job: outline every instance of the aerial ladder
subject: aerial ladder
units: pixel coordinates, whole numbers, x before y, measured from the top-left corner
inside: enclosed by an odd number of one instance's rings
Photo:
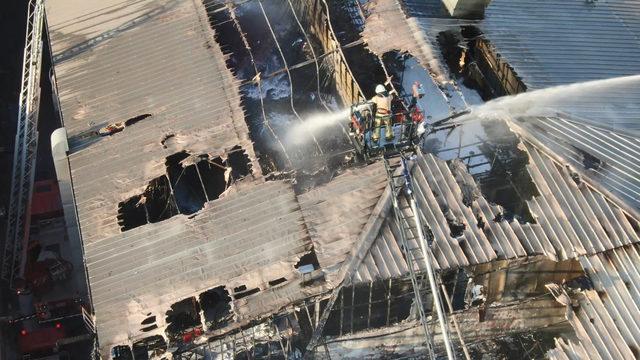
[[[383,159],[391,192],[391,200],[395,219],[400,231],[400,245],[407,262],[414,295],[414,302],[416,306],[420,322],[423,329],[429,355],[431,359],[435,359],[435,351],[422,296],[426,291],[423,280],[418,278],[416,272],[419,261],[425,261],[427,278],[438,320],[448,360],[456,359],[451,340],[446,313],[444,309],[439,286],[435,273],[433,263],[433,256],[430,249],[432,237],[427,238],[425,231],[426,227],[423,225],[414,195],[413,183],[410,168],[410,162],[415,155],[415,148],[409,148],[410,151],[402,151],[392,158],[387,157]],[[400,202],[401,197],[408,206],[402,206]]]
[[[427,238],[414,195],[413,183],[410,169],[412,160],[419,149],[415,146],[411,146],[390,155],[384,155],[383,160],[391,193],[391,203],[394,216],[400,230],[400,244],[408,265],[418,317],[423,330],[429,359],[436,360],[435,350],[428,317],[424,307],[423,296],[428,290],[424,288],[424,281],[418,278],[416,271],[418,262],[422,260],[426,266],[426,273],[433,304],[436,311],[448,360],[456,359],[451,340],[447,318],[434,268],[430,244]],[[353,262],[349,267],[344,280],[333,291],[307,345],[304,359],[310,359],[314,357],[315,348],[320,345],[323,329],[342,288],[350,282],[353,271],[357,266],[358,262]],[[404,200],[402,205],[399,199]],[[409,205],[403,207],[404,203]]]
[[[27,23],[23,63],[21,89],[19,97],[19,107],[14,148],[14,153],[11,183],[10,202],[7,214],[7,228],[0,275],[11,287],[15,288],[14,281],[23,274],[26,260],[26,251],[29,237],[30,217],[30,211],[35,171],[38,134],[37,128],[39,104],[41,65],[43,45],[42,40],[42,31],[44,16],[44,5],[42,0],[30,0],[28,6]]]

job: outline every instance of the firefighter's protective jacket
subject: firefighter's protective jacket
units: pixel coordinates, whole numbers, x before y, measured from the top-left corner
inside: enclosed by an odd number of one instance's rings
[[[379,95],[375,95],[370,101],[376,104],[376,116],[387,116],[391,114],[391,109],[392,95],[389,94],[385,96]]]

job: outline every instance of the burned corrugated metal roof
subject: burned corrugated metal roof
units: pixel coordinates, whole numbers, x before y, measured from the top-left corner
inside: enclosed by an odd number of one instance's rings
[[[51,37],[60,107],[69,136],[70,150],[69,159],[79,222],[95,311],[98,337],[104,355],[112,345],[126,344],[145,336],[162,333],[166,324],[165,313],[173,303],[217,286],[238,287],[249,290],[270,290],[264,299],[248,296],[236,301],[234,307],[236,318],[241,322],[272,311],[307,295],[311,290],[300,288],[301,275],[293,266],[312,247],[292,186],[283,182],[264,183],[260,180],[240,101],[238,82],[226,66],[226,57],[214,40],[204,5],[199,2],[171,0],[147,0],[130,2],[53,0],[47,2],[48,24]],[[207,200],[201,209],[190,208],[170,218],[161,216],[175,206],[176,184],[193,170],[202,183],[201,171],[223,171],[217,181],[222,193],[211,196],[204,182],[202,191]],[[255,172],[228,187],[232,180],[231,153],[245,153]],[[119,210],[125,201],[138,210],[144,208],[138,224],[127,230]],[[169,195],[161,199],[156,215],[150,215],[147,205],[160,187],[159,178]],[[140,323],[151,314],[156,315],[158,328],[150,331]],[[170,175],[170,166],[177,167],[178,173]],[[116,131],[104,130],[110,123]],[[277,279],[278,288],[268,283]],[[111,134],[99,135],[100,130]]]
[[[621,132],[604,129],[568,118],[558,117],[540,117],[534,118],[515,119],[514,128],[524,137],[532,141],[536,141],[567,161],[569,165],[609,191],[635,211],[640,211],[640,165],[636,159],[640,158],[640,140],[636,137],[631,136]]]
[[[352,248],[354,243],[371,215],[373,209],[387,186],[384,167],[382,163],[375,163],[365,167],[350,170],[340,175],[324,186],[318,187],[298,197],[300,204],[310,236],[314,243],[315,251],[320,265],[325,271],[332,272],[331,267],[341,263]]]
[[[279,182],[270,182],[246,188],[211,202],[193,218],[180,215],[156,224],[142,226],[98,242],[87,244],[85,250],[100,343],[104,347],[142,335],[141,322],[152,313],[160,319],[173,303],[217,286],[254,288],[266,290],[268,282],[280,278],[295,282],[302,277],[293,269],[296,262],[311,246],[297,201],[290,185]],[[234,310],[241,320],[255,317],[273,310],[269,305],[248,296],[237,303]],[[297,285],[294,291],[288,290],[279,295],[285,299],[274,307],[282,306],[304,297]]]
[[[376,55],[381,56],[387,52],[395,50],[408,52],[417,58],[423,66],[431,71],[437,81],[442,82],[447,80],[448,76],[441,65],[441,57],[437,48],[420,30],[418,22],[413,18],[407,18],[402,9],[401,3],[397,0],[370,0],[368,6],[370,14],[366,21],[362,36],[368,47]],[[388,31],[393,28],[393,32]]]
[[[562,289],[558,286],[549,286],[558,301],[567,306],[567,318],[575,331],[579,342],[557,340],[558,346],[549,352],[550,359],[572,359],[584,354],[593,359],[636,359],[640,350],[640,290],[638,286],[639,278],[640,256],[638,245],[623,247],[595,255],[580,257],[580,262],[593,284],[594,289],[576,290],[574,294]]]
[[[491,203],[481,193],[479,186],[467,171],[464,165],[457,160],[446,162],[431,154],[418,154],[413,167],[414,189],[420,215],[433,233],[432,249],[438,268],[447,269],[488,262],[495,259],[507,259],[537,255],[543,255],[556,260],[565,260],[587,254],[593,254],[631,244],[640,242],[636,221],[608,198],[579,177],[569,168],[555,161],[545,153],[530,143],[524,142],[522,146],[529,158],[526,168],[539,193],[526,201],[535,222],[505,218],[503,207]],[[390,211],[355,276],[356,281],[367,281],[378,278],[388,278],[403,275],[409,271],[400,243],[399,228]],[[352,236],[339,238],[342,245],[331,245],[343,249],[349,249],[357,238]],[[329,197],[327,185],[314,190],[318,194],[325,193],[324,197]],[[411,211],[402,198],[400,205],[406,211]],[[350,176],[357,175],[365,170],[355,168]],[[351,214],[358,214],[373,207],[364,207]],[[424,260],[419,260],[419,269],[425,270]],[[351,189],[351,196],[361,196],[360,192]],[[372,177],[370,171],[368,176],[362,174],[363,179]],[[328,208],[323,213],[333,213]],[[315,246],[322,248],[322,241]],[[311,236],[314,241],[319,241],[317,237]],[[469,192],[475,194],[469,199]],[[313,221],[322,221],[316,217]]]
[[[414,173],[417,200],[422,213],[434,236],[433,252],[440,268],[450,268],[486,262],[496,258],[506,259],[538,254],[562,260],[585,254],[592,254],[640,241],[632,221],[618,207],[585,183],[577,184],[570,170],[561,166],[528,143],[526,147],[530,160],[527,169],[541,195],[526,201],[537,223],[524,223],[517,220],[509,221],[498,216],[505,211],[501,207],[489,203],[484,196],[478,196],[470,205],[465,205],[462,186],[451,171],[450,165],[432,155],[419,155]],[[392,242],[385,247],[397,246],[397,236],[390,236],[397,228],[390,216],[378,241]],[[453,237],[449,223],[451,215],[464,230],[461,236]],[[405,258],[389,256],[385,261],[395,260],[397,268],[406,268]],[[475,185],[467,173],[466,184]],[[364,263],[375,263],[375,257],[371,258]],[[420,269],[426,265],[422,261]],[[371,268],[363,271],[371,273]]]
[[[215,42],[207,22],[205,9],[193,2],[175,1],[139,1],[134,5],[103,1],[83,2],[81,14],[74,1],[48,1],[48,21],[51,35],[56,77],[64,123],[68,131],[71,150],[70,160],[80,221],[85,242],[97,241],[120,232],[116,217],[118,203],[143,190],[148,181],[165,173],[165,158],[182,150],[194,155],[206,154],[221,155],[236,145],[242,146],[251,159],[255,159],[245,123],[236,80],[225,65],[225,57]],[[151,115],[110,136],[98,136],[95,132],[105,126],[137,117],[142,114]]]
[[[465,208],[460,195],[463,190],[451,180],[455,178],[446,164],[428,160],[430,155],[418,159],[415,176],[418,187],[436,195],[432,202],[419,191],[417,195],[422,209],[442,209],[437,215],[431,210],[423,217],[434,232],[434,255],[442,267],[472,264],[478,253],[494,258],[509,258],[540,253],[555,259],[565,259],[598,252],[637,242],[637,202],[638,170],[634,160],[637,156],[637,139],[630,136],[630,131],[637,131],[639,109],[637,100],[640,93],[634,81],[625,80],[623,84],[603,84],[594,99],[588,92],[576,93],[563,107],[553,109],[572,112],[565,117],[543,118],[538,121],[517,122],[518,133],[528,140],[526,149],[530,157],[528,171],[541,194],[526,201],[537,223],[491,221],[502,210],[481,197],[477,198],[471,208]],[[438,32],[467,25],[479,26],[496,50],[523,78],[530,89],[640,73],[639,7],[637,2],[623,0],[600,2],[568,1],[492,1],[483,20],[473,21],[447,18],[439,2],[402,0],[399,7],[392,1],[377,11],[378,2],[374,2],[364,33],[374,44],[376,37],[388,40],[381,30],[384,26],[395,28],[395,22],[411,22],[418,25],[411,30],[422,33],[416,40],[430,46],[436,46]],[[446,212],[466,227],[458,245],[450,239]],[[387,239],[384,250],[399,245],[393,243],[394,220],[389,217],[376,244]],[[374,270],[377,256],[371,255],[363,262],[361,279],[379,276]],[[393,265],[389,265],[393,252],[379,266],[396,269],[407,268],[401,256]],[[477,215],[488,221],[486,228],[480,232],[473,223]],[[591,157],[603,165],[597,169],[582,170]],[[408,18],[396,14],[388,15],[401,10]],[[424,167],[427,180],[420,181]],[[438,59],[438,51],[429,59]],[[440,239],[448,239],[445,243],[437,244]],[[584,121],[575,121],[584,115]]]

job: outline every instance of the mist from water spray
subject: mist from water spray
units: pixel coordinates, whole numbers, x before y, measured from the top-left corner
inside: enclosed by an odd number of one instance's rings
[[[640,134],[640,75],[629,76],[584,82],[547,88],[499,98],[470,108],[470,113],[459,117],[456,122],[461,123],[469,121],[488,119],[556,116],[563,113],[589,124],[610,130],[615,130],[636,135]],[[349,121],[350,107],[336,112],[314,114],[293,125],[287,133],[286,142],[295,145],[302,145],[312,140],[314,136],[318,137],[328,130],[342,123],[346,125]]]
[[[581,120],[588,124],[611,130],[640,134],[640,75],[629,76],[584,82],[547,88],[495,99],[483,104],[471,107],[470,113],[459,118],[458,122],[487,119],[529,117],[556,116],[563,113],[574,116],[577,121]]]
[[[346,108],[335,112],[328,112],[316,114],[303,118],[303,122],[295,123],[290,129],[286,137],[286,142],[295,145],[301,145],[312,140],[314,136],[318,137],[328,130],[334,128],[340,124],[347,124],[349,120],[350,108]]]

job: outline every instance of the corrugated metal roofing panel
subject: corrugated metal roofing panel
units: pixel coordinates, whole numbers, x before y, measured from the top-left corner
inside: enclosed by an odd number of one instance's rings
[[[588,354],[594,354],[594,357],[598,356],[603,359],[634,359],[633,354],[624,342],[620,334],[615,327],[614,320],[605,310],[601,300],[596,292],[592,290],[585,290],[574,295],[577,299],[577,306],[573,308],[571,298],[565,290],[554,284],[549,286],[558,301],[567,307],[566,317],[573,328],[581,346],[585,348]]]
[[[180,215],[156,224],[147,224],[102,241],[87,245],[85,250],[99,336],[103,348],[142,334],[140,323],[150,313],[162,317],[173,303],[216,286],[225,286],[229,289],[240,285],[266,290],[268,281],[283,277],[290,281],[301,281],[300,276],[295,273],[294,266],[301,256],[312,247],[294,192],[290,185],[280,182],[269,182],[247,188],[211,202],[193,218]],[[236,312],[250,318],[273,311],[273,302],[249,297],[236,304]],[[287,297],[287,302],[304,298],[308,293],[303,294],[299,287],[284,287],[269,291],[276,297]]]
[[[534,146],[525,142],[530,158],[529,171],[541,195],[528,201],[534,215],[538,217],[538,221],[547,233],[555,235],[550,239],[560,258],[565,259],[585,254],[592,254],[640,241],[637,232],[633,228],[632,224],[633,220],[625,216],[617,205],[609,200],[584,181],[580,179],[569,169],[560,165]]]
[[[536,219],[536,223],[521,223],[517,221],[496,220],[503,209],[499,206],[488,202],[483,196],[479,196],[469,205],[464,204],[461,186],[478,188],[472,177],[453,162],[448,163],[430,154],[418,154],[413,170],[414,192],[423,222],[429,226],[434,236],[432,250],[438,267],[445,269],[488,262],[496,258],[505,259],[537,255],[563,260],[600,252],[640,242],[637,229],[633,219],[625,215],[620,208],[584,181],[579,181],[570,170],[557,163],[543,152],[526,142],[523,147],[529,154],[528,170],[540,194],[526,201],[532,213]],[[400,238],[398,225],[390,212],[374,245],[379,248],[385,243],[385,247],[400,250]],[[400,251],[387,253],[392,257],[383,261],[386,268],[390,264],[402,274],[407,274],[408,268],[404,256]],[[358,272],[359,279],[386,278],[387,270],[376,271],[374,266]],[[465,226],[462,235],[454,238],[448,224],[452,219]],[[378,254],[368,254],[366,264],[382,264]],[[400,206],[408,217],[410,210],[407,203],[401,197]],[[418,270],[425,270],[424,260],[418,262]],[[485,226],[479,227],[479,219],[483,219]]]
[[[589,2],[582,0],[493,0],[488,7],[481,25],[486,37],[490,40],[497,50],[522,78],[529,89],[537,89],[551,86],[640,73],[640,2],[633,0],[614,0]]]
[[[638,245],[633,245],[591,256],[580,257],[580,263],[593,282],[594,286],[598,293],[606,313],[615,320],[615,325],[624,340],[622,343],[627,345],[635,354],[640,348],[640,254]]]
[[[547,352],[547,357],[551,360],[564,360],[601,359],[603,359],[596,354],[589,354],[586,349],[582,345],[582,343],[578,342],[566,341],[560,337],[555,339],[556,348],[552,349]]]
[[[264,183],[249,177],[227,190],[221,199],[206,203],[204,208],[189,218],[182,215],[122,232],[117,219],[119,202],[141,193],[152,179],[165,174],[166,157],[184,151],[193,154],[221,155],[239,144],[253,162],[253,169],[258,169],[241,106],[237,80],[226,66],[226,57],[215,41],[204,5],[198,1],[174,0],[141,0],[124,2],[119,0],[52,0],[46,2],[58,94],[71,148],[69,158],[78,213],[102,350],[105,355],[109,346],[162,332],[162,327],[146,334],[141,331],[141,321],[151,312],[164,322],[164,314],[173,303],[215,286],[245,285],[266,290],[268,281],[283,277],[294,283],[300,279],[293,266],[312,246],[292,186],[280,182]],[[249,296],[236,304],[236,314],[241,318],[269,312],[295,297],[303,297],[299,288],[284,284],[273,290],[260,302]],[[100,137],[94,133],[105,125],[124,121],[142,114],[152,115],[110,136]]]
[[[563,117],[543,117],[539,118],[527,118],[513,121],[519,129],[518,133],[528,139],[532,138],[542,143],[551,151],[565,159],[569,165],[585,174],[590,180],[596,182],[612,193],[631,207],[640,211],[640,164],[637,160],[640,156],[640,139],[623,133],[604,129]]]
[[[556,342],[557,347],[549,352],[550,358],[574,358],[580,354],[589,354],[588,358],[615,359],[636,359],[640,348],[640,270],[640,245],[636,244],[631,246],[626,246],[594,255],[582,256],[578,259],[592,282],[595,290],[587,290],[576,293],[577,307],[568,302],[570,296],[562,295],[556,290],[554,294],[559,301],[567,305],[567,316],[580,342],[565,344],[562,340]],[[560,289],[560,286],[551,286],[552,289]]]
[[[320,266],[331,274],[329,276],[335,275],[332,268],[334,265],[342,263],[356,241],[384,190],[387,185],[384,167],[381,163],[375,163],[365,167],[351,169],[335,178],[327,184],[317,187],[306,193],[302,194],[298,197],[308,230],[315,247],[316,253]]]

